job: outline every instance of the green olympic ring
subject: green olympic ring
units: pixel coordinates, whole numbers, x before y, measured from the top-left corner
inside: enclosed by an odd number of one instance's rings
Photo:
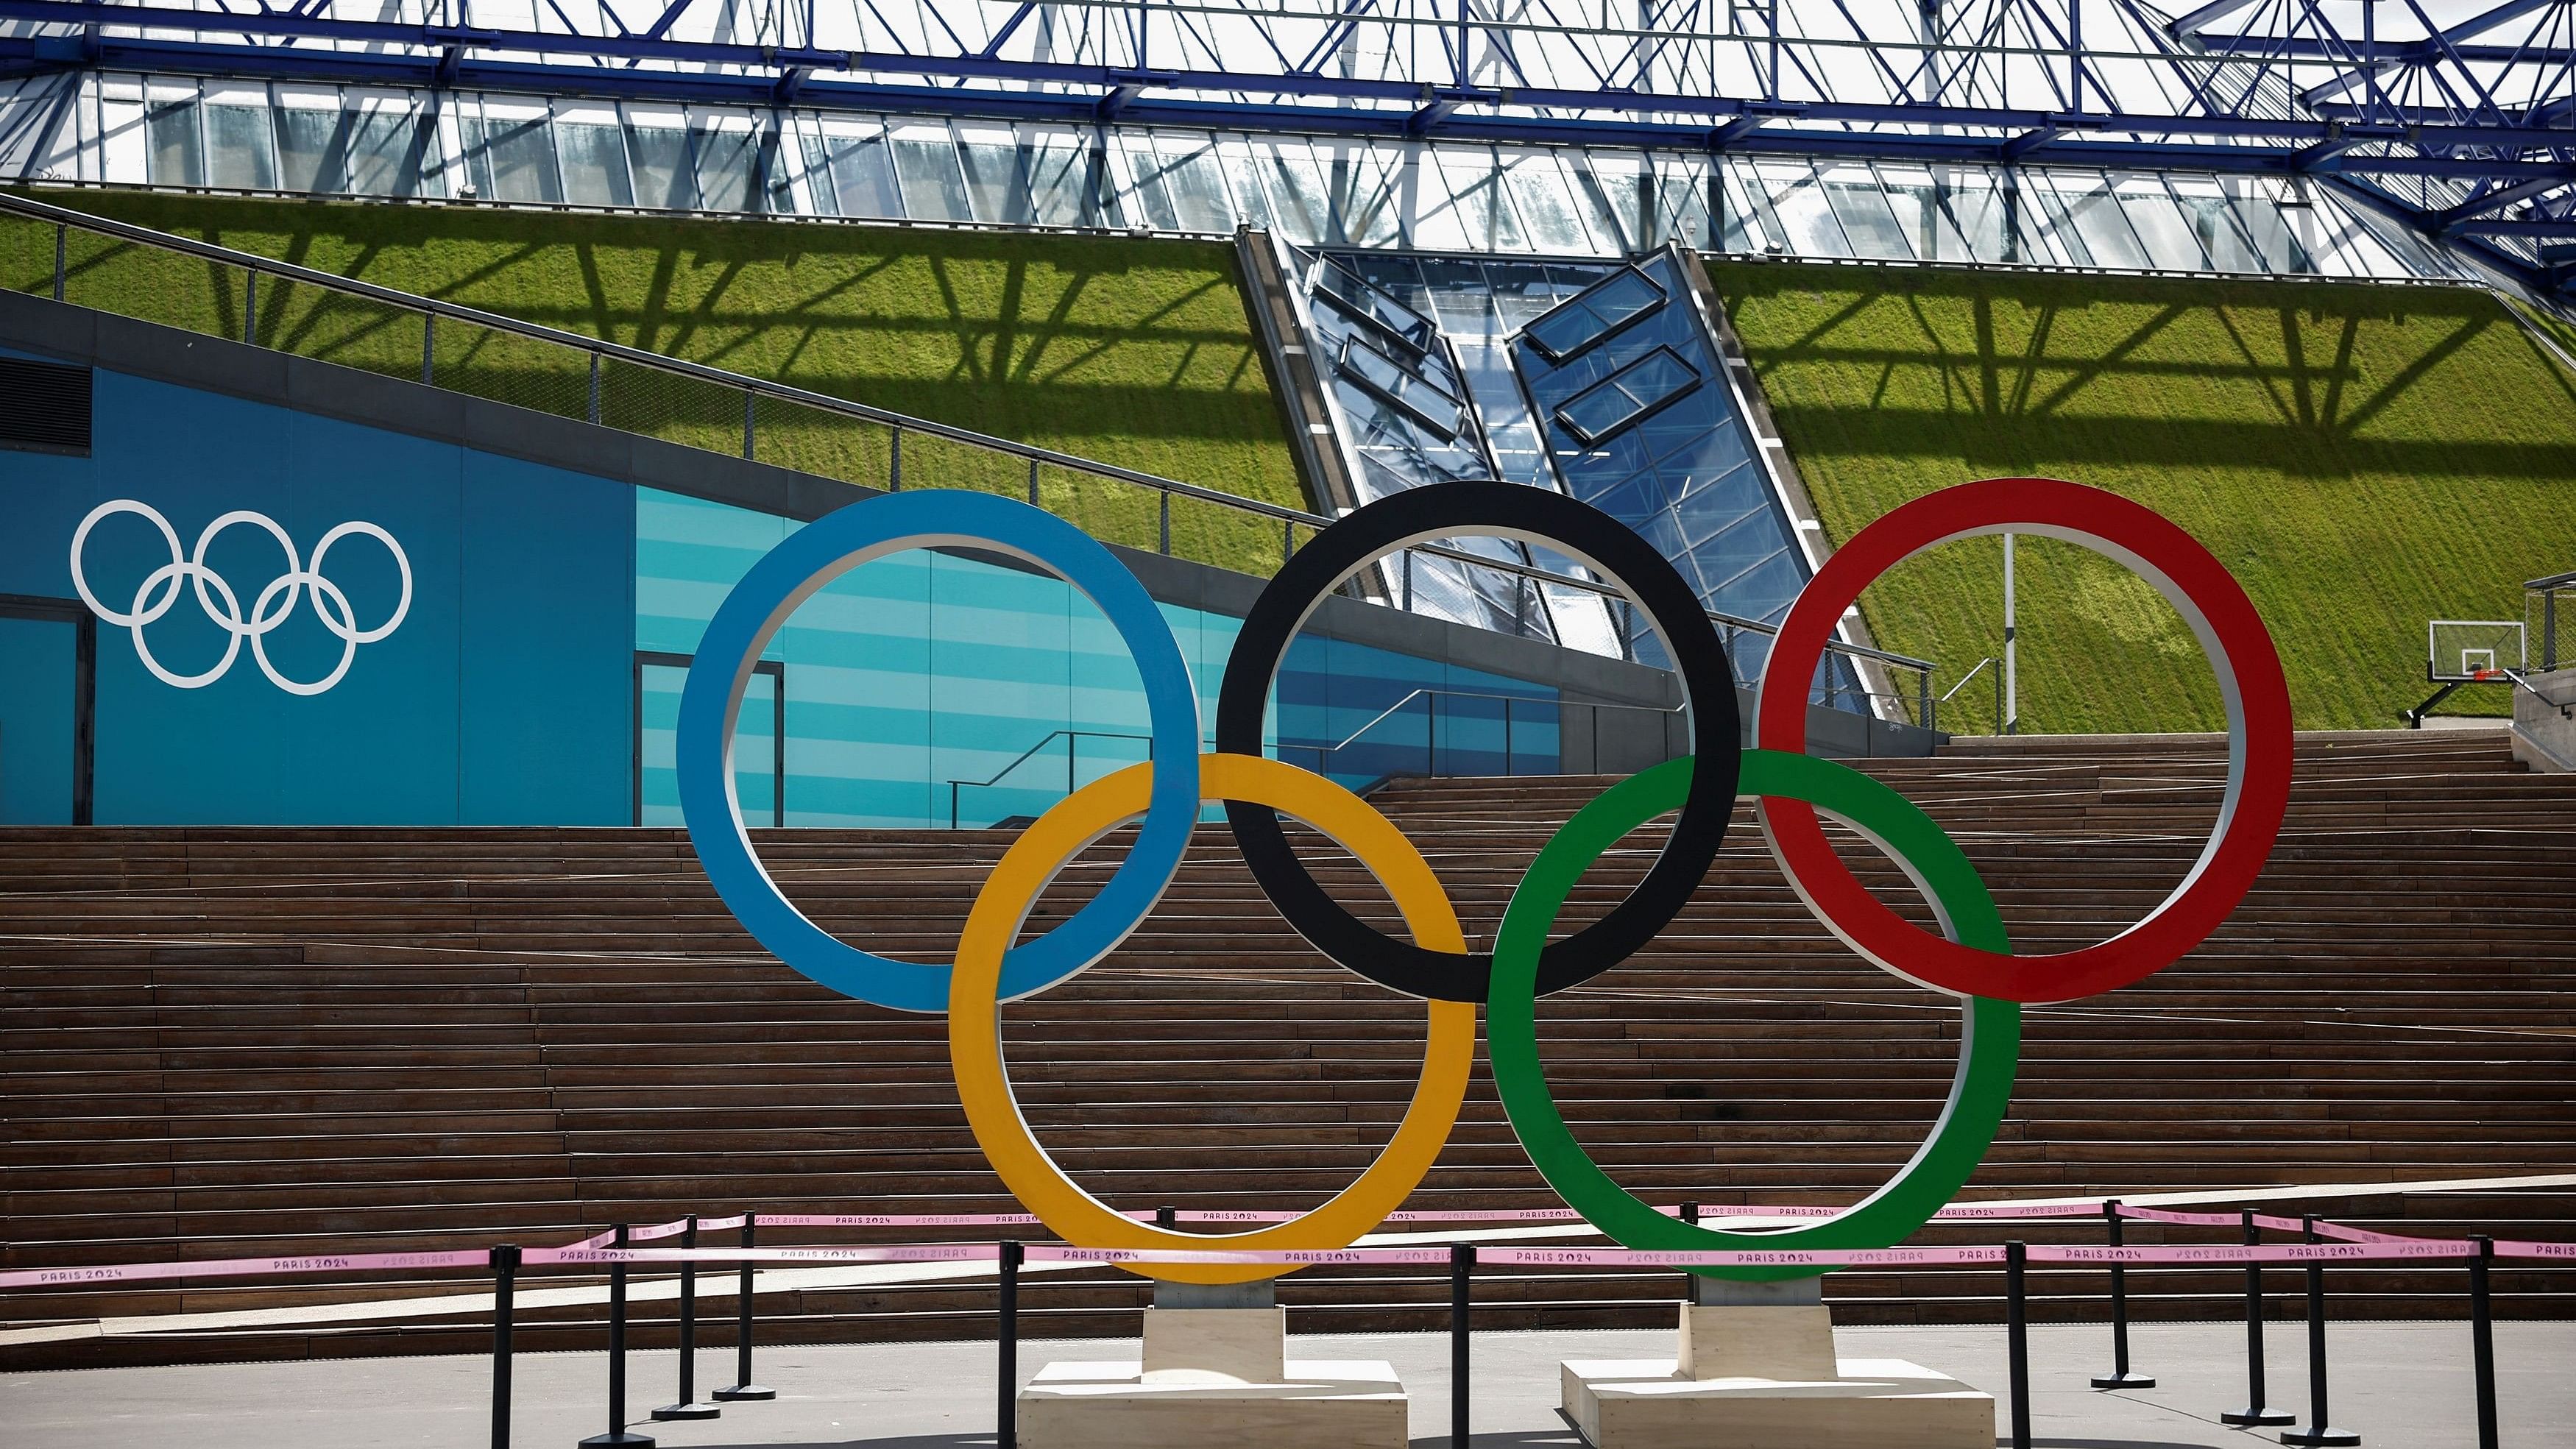
[[[1608,1237],[1635,1250],[1877,1249],[1900,1241],[1929,1220],[1972,1175],[2001,1125],[2018,1063],[2022,1007],[2011,1000],[1966,996],[1958,1067],[1941,1118],[1904,1169],[1870,1196],[1833,1218],[1778,1231],[1732,1232],[1693,1225],[1661,1213],[1614,1182],[1576,1141],[1548,1088],[1535,1033],[1535,987],[1540,954],[1572,889],[1592,863],[1632,829],[1679,807],[1688,794],[1692,758],[1682,757],[1648,769],[1609,789],[1570,818],[1542,849],[1510,900],[1496,939],[1488,1007],[1491,1068],[1509,1119],[1531,1160],[1562,1199]],[[1742,754],[1741,792],[1802,800],[1858,830],[1907,872],[1954,943],[2000,953],[2011,950],[2003,923],[1983,882],[1954,841],[1920,809],[1884,783],[1827,759],[1759,749]],[[1709,1277],[1767,1280],[1814,1276],[1813,1266],[1698,1266],[1688,1270]]]

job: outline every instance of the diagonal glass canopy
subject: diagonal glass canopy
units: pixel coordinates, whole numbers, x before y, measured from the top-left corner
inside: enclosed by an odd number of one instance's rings
[[[2218,0],[2178,15],[2135,0],[1151,0],[331,0],[0,0],[0,163],[24,175],[71,111],[63,76],[172,76],[651,104],[1057,126],[1076,134],[1127,128],[1667,153],[1737,163],[1782,157],[1818,164],[2025,166],[2244,177],[2304,186],[2402,224],[2462,258],[2548,293],[2563,279],[2557,247],[2576,242],[2576,0]]]

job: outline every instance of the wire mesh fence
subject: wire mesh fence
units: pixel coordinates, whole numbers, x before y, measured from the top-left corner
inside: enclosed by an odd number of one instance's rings
[[[342,365],[874,489],[965,489],[1024,499],[1108,542],[1265,577],[1277,571],[1323,524],[1304,515],[1105,465],[1084,466],[1024,445],[829,399],[780,396],[780,386],[306,269],[0,193],[0,287]],[[1462,561],[1504,598],[1521,597],[1528,615],[1545,609],[1545,595],[1519,571]],[[1917,700],[1901,693],[1878,712],[1923,723]]]
[[[759,461],[868,488],[887,489],[892,476],[893,429],[880,422],[835,413],[788,399],[757,395],[753,402],[753,457]]]
[[[730,456],[743,456],[749,411],[744,389],[615,357],[603,357],[600,370],[599,419],[606,426]]]
[[[430,363],[429,380],[438,387],[565,418],[586,419],[590,416],[592,355],[565,345],[446,317],[432,324],[427,353]]]

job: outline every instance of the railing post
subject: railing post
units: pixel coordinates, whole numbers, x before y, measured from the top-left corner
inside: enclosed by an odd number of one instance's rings
[[[674,1403],[654,1409],[651,1416],[656,1421],[708,1419],[718,1417],[722,1410],[714,1403],[698,1403],[694,1389],[696,1336],[695,1286],[696,1264],[694,1258],[682,1261],[679,1299],[678,1342],[678,1392]],[[697,1247],[697,1215],[689,1214],[680,1244],[686,1251]]]
[[[1171,553],[1171,494],[1168,488],[1157,490],[1159,501],[1159,553],[1168,557]]]
[[[2490,1270],[2494,1254],[2493,1238],[2483,1235],[2473,1235],[2470,1240],[2477,1249],[2469,1261],[2471,1328],[2476,1416],[2479,1449],[2499,1449],[2499,1427],[2492,1324]]]
[[[257,271],[246,268],[244,272],[245,280],[245,298],[242,342],[249,345],[257,345],[256,328],[257,306],[256,285]]]
[[[2031,1449],[2031,1429],[2026,1298],[2026,1244],[2014,1240],[2006,1245],[2007,1336],[2008,1340],[2010,1441],[2014,1449]]]
[[[1066,793],[1069,797],[1075,790],[1077,753],[1079,736],[1077,732],[1067,731],[1067,762]]]
[[[1401,552],[1401,607],[1403,612],[1411,613],[1413,606],[1414,552],[1410,547]]]
[[[2155,1378],[2131,1373],[2124,1265],[2115,1260],[2109,1265],[2110,1283],[2110,1314],[2114,1360],[2112,1371],[2107,1375],[2093,1377],[2090,1382],[2096,1389],[2140,1388],[2156,1386]],[[2108,1246],[2115,1249],[2123,1247],[2124,1227],[2117,1199],[2104,1202]]]
[[[1450,1442],[1453,1449],[1466,1449],[1470,1444],[1471,1372],[1470,1327],[1471,1278],[1477,1250],[1472,1243],[1454,1243],[1451,1247],[1451,1421]]]
[[[1932,689],[1932,676],[1929,669],[1917,670],[1918,682],[1918,709],[1922,727],[1927,731],[1933,730],[1934,708]]]
[[[899,492],[902,485],[902,428],[897,426],[891,428],[889,492]]]
[[[602,355],[594,350],[589,356],[588,377],[587,421],[595,425],[602,421],[601,401]]]
[[[746,387],[743,427],[742,457],[746,460],[753,460],[755,456],[756,426],[756,392]]]
[[[1702,1216],[1699,1202],[1686,1200],[1678,1205],[1678,1219],[1685,1224],[1697,1224]],[[1683,1281],[1684,1291],[1683,1300],[1685,1304],[1696,1301],[1696,1278],[1685,1269]]]
[[[67,224],[57,222],[52,297],[57,303],[66,300]]]
[[[516,1274],[522,1252],[516,1245],[500,1245],[490,1249],[490,1260],[495,1282],[495,1292],[491,1420],[491,1449],[508,1449],[511,1435],[514,1292]]]
[[[2326,1309],[2323,1261],[2312,1260],[2306,1265],[2307,1331],[2309,1358],[2309,1424],[2282,1432],[2281,1443],[2298,1446],[2357,1445],[2362,1441],[2359,1433],[2331,1427],[2328,1391],[2328,1371],[2325,1323]],[[2309,1244],[2321,1243],[2314,1215],[2304,1215],[2303,1235]]]
[[[650,1436],[630,1432],[625,1429],[625,1360],[627,1301],[627,1266],[622,1257],[610,1267],[607,1432],[580,1440],[581,1449],[653,1449],[655,1442]],[[618,1224],[612,1245],[622,1253],[629,1245],[628,1225]]]
[[[713,1392],[713,1399],[723,1402],[771,1400],[776,1398],[776,1390],[758,1385],[753,1381],[752,1368],[754,1333],[754,1264],[747,1256],[739,1265],[736,1383]],[[740,1246],[748,1250],[756,1245],[756,1213],[747,1210],[743,1217]]]
[[[1019,1272],[1024,1256],[1024,1246],[1015,1240],[1000,1243],[997,1354],[998,1360],[997,1449],[1017,1449],[1016,1413],[1018,1328],[1017,1323]]]
[[[1031,457],[1029,464],[1029,472],[1027,501],[1033,507],[1041,507],[1040,472],[1040,461]]]
[[[1294,519],[1283,519],[1283,569],[1294,551]]]
[[[421,379],[422,385],[434,385],[435,333],[435,313],[423,312],[423,339]]]
[[[2221,1423],[2238,1426],[2285,1424],[2295,1421],[2291,1412],[2267,1408],[2263,1338],[2263,1310],[2260,1263],[2248,1261],[2246,1272],[2246,1310],[2249,1393],[2246,1408],[2220,1413]],[[2252,1209],[2242,1210],[2242,1237],[2247,1246],[2260,1245],[2260,1231]]]

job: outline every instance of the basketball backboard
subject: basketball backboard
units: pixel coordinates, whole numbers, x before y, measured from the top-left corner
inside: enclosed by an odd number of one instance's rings
[[[2506,669],[2519,673],[2526,668],[2524,624],[2520,621],[2438,620],[2428,622],[2427,680],[2438,683],[2472,683],[2504,680]]]

